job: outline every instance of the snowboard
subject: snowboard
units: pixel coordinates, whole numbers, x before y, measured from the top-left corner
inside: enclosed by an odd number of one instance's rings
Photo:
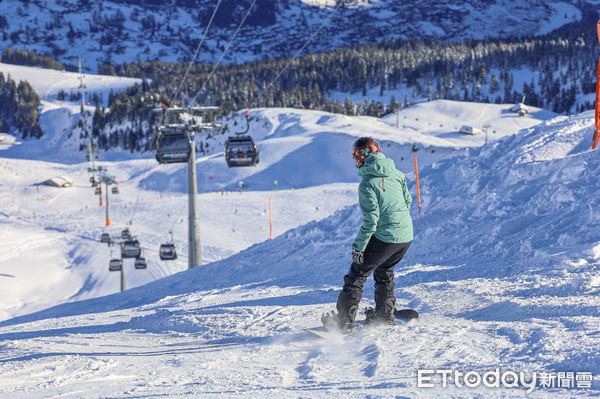
[[[351,332],[344,333],[334,330],[327,329],[325,326],[321,326],[309,328],[303,328],[303,330],[311,334],[320,338],[326,338],[332,333],[340,334],[343,336],[349,336],[357,334],[362,330],[370,326],[369,319],[365,317],[365,319],[356,321]],[[395,318],[393,326],[397,326],[405,324],[409,321],[414,319],[418,319],[419,313],[412,309],[396,309],[395,314]]]

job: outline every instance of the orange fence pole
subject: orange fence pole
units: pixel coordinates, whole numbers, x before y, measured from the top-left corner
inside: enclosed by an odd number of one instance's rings
[[[270,197],[269,200],[269,215],[270,233],[270,239],[272,239],[272,197]]]
[[[414,159],[415,167],[416,183],[417,191],[418,203],[418,207],[419,217],[421,214],[421,206],[420,191],[419,180],[418,171],[417,158],[415,154]]]

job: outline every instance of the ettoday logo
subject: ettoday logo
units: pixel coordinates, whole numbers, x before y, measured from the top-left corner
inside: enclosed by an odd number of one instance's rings
[[[425,369],[417,371],[417,388],[433,388],[437,386],[446,387],[451,383],[458,388],[476,388],[482,386],[489,388],[517,388],[526,389],[527,394],[533,392],[537,387],[546,388],[572,388],[587,389],[591,388],[592,382],[592,372],[538,372],[526,373],[522,371],[516,372],[511,370],[503,371],[498,368],[486,372],[474,371],[464,371],[448,369]]]

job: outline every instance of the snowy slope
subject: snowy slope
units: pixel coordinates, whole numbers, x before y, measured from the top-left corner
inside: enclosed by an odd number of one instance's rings
[[[368,331],[346,339],[316,340],[301,331],[302,327],[318,324],[319,313],[332,309],[349,262],[348,249],[361,222],[360,210],[353,204],[322,220],[308,223],[225,259],[130,290],[122,294],[66,304],[0,323],[0,392],[11,397],[84,397],[131,396],[212,397],[220,395],[242,397],[362,397],[369,396],[450,397],[526,397],[525,388],[442,388],[416,388],[417,369],[451,369],[482,372],[499,368],[505,371],[590,372],[595,378],[591,389],[537,387],[535,397],[599,396],[600,389],[599,282],[599,157],[589,149],[593,132],[592,113],[571,117],[559,117],[449,160],[439,160],[420,172],[424,215],[418,218],[414,207],[415,241],[396,272],[398,305],[416,308],[423,315],[417,322],[401,328]],[[367,283],[363,304],[372,304],[372,281]],[[287,207],[292,210],[301,203],[289,197]],[[414,194],[414,180],[409,176],[409,185]]]
[[[37,93],[41,100],[52,101],[56,100],[57,93],[62,90],[69,94],[76,93],[80,90],[80,81],[78,73],[59,71],[49,69],[23,66],[0,63],[0,72],[17,82],[22,81],[27,81]],[[136,83],[141,84],[141,79],[128,78],[112,76],[107,76],[92,74],[84,74],[84,83],[86,93],[96,93],[103,98],[106,106],[108,100],[108,96],[110,91],[118,92],[132,86]],[[62,105],[64,103],[56,102]]]
[[[41,101],[39,121],[44,134],[40,140],[25,140],[29,145],[15,145],[8,151],[4,151],[0,156],[22,159],[40,159],[57,162],[68,163],[79,162],[84,155],[80,150],[80,145],[82,141],[80,137],[81,129],[76,127],[77,123],[82,119],[81,110],[81,100],[77,102],[61,101],[57,99],[57,94],[62,90],[68,93],[77,93],[80,89],[80,83],[79,74],[42,68],[19,66],[0,63],[0,72],[16,81],[27,81],[37,93]],[[110,91],[117,92],[142,82],[137,79],[89,74],[84,77],[85,92],[87,97],[91,93],[95,93],[107,103]],[[83,109],[88,113],[88,122],[94,111],[94,107],[86,104]]]
[[[485,143],[486,137],[485,133],[473,136],[457,133],[461,126],[466,125],[485,131],[485,124],[489,125],[488,129],[487,141],[493,141],[524,129],[538,125],[540,122],[553,118],[557,114],[535,107],[528,107],[529,111],[525,116],[521,117],[514,113],[509,111],[512,105],[506,105],[464,102],[447,100],[437,100],[433,101],[420,103],[383,117],[382,121],[400,129],[417,132],[440,138],[456,146],[480,146]]]
[[[201,175],[198,182],[200,191],[211,191],[223,189],[236,189],[241,180],[253,190],[271,190],[275,179],[282,188],[302,187],[339,182],[357,182],[356,170],[347,166],[352,143],[359,137],[366,135],[372,136],[380,143],[382,150],[392,158],[401,170],[413,171],[415,154],[422,166],[457,154],[465,148],[484,145],[485,135],[469,136],[455,132],[461,125],[466,124],[481,128],[486,123],[490,124],[489,141],[517,133],[522,129],[534,126],[555,116],[554,113],[535,108],[524,118],[507,111],[510,106],[441,100],[437,100],[406,108],[398,112],[398,117],[390,115],[381,119],[370,117],[354,117],[317,111],[277,108],[251,110],[250,134],[261,152],[259,165],[252,168],[226,168],[222,148],[227,135],[214,137],[209,141],[201,137],[197,140],[210,143],[207,156],[199,158]],[[142,186],[148,189],[162,188],[165,180],[169,181],[169,190],[184,191],[187,184],[186,166],[173,165],[164,167],[142,180]],[[243,122],[239,114],[223,120],[231,132],[240,131]],[[400,121],[396,129],[396,120]]]
[[[412,0],[399,3],[395,0],[350,0],[328,20],[337,2],[332,0],[289,0],[276,2],[259,0],[224,58],[226,62],[239,62],[295,54],[312,33],[327,20],[327,24],[306,49],[307,54],[389,39],[404,38],[439,38],[445,40],[517,37],[543,34],[569,23],[581,21],[583,12],[592,9],[587,3],[574,0],[543,2],[531,0],[468,0],[454,1]],[[201,38],[216,4],[209,0],[180,0],[170,3],[137,0],[88,2],[70,0],[48,1],[5,0],[0,3],[0,48],[6,47],[32,50],[53,56],[66,64],[77,65],[77,57],[83,54],[86,67],[96,70],[97,66],[107,61],[117,64],[139,60],[183,61],[189,60]],[[216,17],[198,57],[200,61],[213,62],[219,58],[251,3],[247,1],[224,1]]]
[[[4,256],[0,260],[0,289],[5,294],[0,309],[0,320],[64,302],[110,294],[119,290],[119,275],[107,272],[109,259],[118,255],[118,250],[98,242],[102,231],[117,236],[126,225],[140,241],[149,265],[147,272],[137,270],[126,274],[127,288],[138,286],[187,269],[187,196],[168,191],[166,181],[161,192],[139,189],[140,179],[157,168],[156,160],[136,160],[115,164],[101,163],[119,183],[120,194],[110,197],[110,227],[105,227],[105,207],[99,207],[99,201],[89,184],[85,164],[66,165],[37,161],[0,158],[0,234]],[[274,236],[315,219],[320,219],[355,201],[354,185],[334,184],[328,186],[278,192],[208,193],[199,196],[203,261],[209,262],[225,258],[255,243],[264,241],[269,235],[269,221],[266,209],[272,196]],[[158,259],[158,245],[170,239],[169,230],[172,230],[179,257],[175,262],[163,262]],[[75,181],[75,187],[63,189],[37,185],[50,177],[67,175]],[[289,206],[298,203],[292,212]]]
[[[401,114],[410,116],[398,130],[390,125],[390,120],[367,117],[351,117],[322,112],[291,109],[251,109],[250,133],[261,151],[261,160],[257,167],[228,169],[223,158],[223,143],[227,135],[197,138],[207,155],[198,157],[198,186],[200,194],[203,255],[205,261],[220,260],[267,238],[268,226],[268,199],[275,187],[280,190],[274,200],[275,236],[314,219],[320,219],[357,200],[353,189],[359,178],[350,156],[351,143],[358,137],[367,134],[377,138],[384,152],[409,176],[414,174],[413,156],[417,155],[421,167],[464,152],[464,148],[482,144],[482,138],[475,139],[462,135],[451,140],[435,136],[441,133],[431,126],[443,114],[449,125],[461,119],[477,116],[479,122],[501,120],[506,128],[501,134],[518,132],[517,125],[538,123],[553,115],[549,113],[523,118],[502,114],[506,110],[499,106],[446,101],[436,101],[402,110]],[[0,170],[5,171],[0,178],[0,190],[9,205],[3,229],[7,248],[24,246],[22,228],[40,232],[59,231],[65,236],[61,251],[53,258],[52,267],[72,272],[62,274],[61,283],[69,289],[38,288],[43,295],[31,299],[25,290],[12,290],[0,313],[8,318],[55,304],[107,294],[118,288],[118,277],[107,274],[105,269],[112,252],[96,242],[103,230],[116,234],[129,223],[142,242],[150,263],[150,273],[137,273],[127,279],[130,288],[186,269],[186,217],[187,169],[185,165],[157,165],[153,153],[137,154],[116,150],[100,153],[100,163],[120,184],[121,194],[111,200],[111,229],[103,229],[105,212],[91,192],[78,132],[73,126],[80,119],[79,106],[44,102],[41,124],[46,133],[41,140],[28,140],[0,153]],[[154,259],[159,244],[169,239],[171,229],[182,260],[172,264]],[[76,187],[66,190],[33,185],[51,177],[65,175],[75,180]],[[237,114],[223,119],[230,132],[240,131],[242,125],[242,117]],[[26,262],[26,255],[6,260],[13,269]],[[41,81],[35,73],[30,73],[35,86]],[[242,195],[238,191],[239,182],[246,184]],[[38,263],[33,268],[43,268],[45,263]],[[118,87],[119,80],[107,80]],[[490,141],[501,135],[490,134]],[[223,190],[234,190],[225,197]]]
[[[256,167],[227,169],[223,153],[223,144],[229,134],[217,136],[210,142],[209,155],[199,158],[199,169],[201,173],[199,180],[199,191],[211,191],[224,189],[237,189],[239,181],[243,181],[251,190],[269,190],[274,188],[273,181],[277,180],[279,187],[288,188],[304,187],[339,182],[358,182],[355,168],[348,168],[352,143],[360,136],[367,134],[377,139],[385,150],[399,162],[409,166],[413,143],[422,149],[438,149],[438,154],[425,153],[424,158],[440,159],[456,152],[461,146],[418,132],[392,128],[376,118],[366,117],[351,117],[323,112],[280,108],[251,110],[250,134],[253,138],[260,152],[260,161]],[[169,181],[173,190],[184,191],[187,184],[186,166],[174,165],[163,167],[142,181],[143,187],[150,189],[161,187],[165,179]],[[230,132],[240,131],[241,117],[237,115],[224,122],[230,126]],[[201,137],[197,141],[206,141]]]

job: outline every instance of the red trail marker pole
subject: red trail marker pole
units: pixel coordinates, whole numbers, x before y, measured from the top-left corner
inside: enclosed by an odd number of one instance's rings
[[[416,183],[417,191],[418,203],[418,207],[419,217],[421,214],[421,204],[420,193],[419,180],[418,171],[417,158],[415,154],[414,158],[415,168]]]

